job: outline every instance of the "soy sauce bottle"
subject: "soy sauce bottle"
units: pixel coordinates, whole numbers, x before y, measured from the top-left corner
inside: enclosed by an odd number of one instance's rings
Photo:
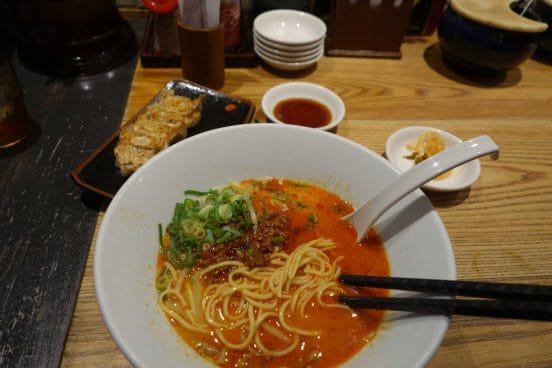
[[[222,0],[220,6],[220,16],[225,25],[225,49],[230,49],[237,48],[240,44],[240,33],[241,11],[241,7],[240,0]]]

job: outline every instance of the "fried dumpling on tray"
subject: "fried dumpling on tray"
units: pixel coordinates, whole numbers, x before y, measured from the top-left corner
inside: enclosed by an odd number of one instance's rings
[[[116,165],[122,176],[129,176],[150,158],[174,142],[186,137],[187,129],[196,125],[201,120],[201,108],[203,95],[193,99],[183,96],[175,95],[173,90],[165,89],[159,95],[157,101],[149,105],[145,109],[135,120],[128,123],[122,127],[114,152]]]

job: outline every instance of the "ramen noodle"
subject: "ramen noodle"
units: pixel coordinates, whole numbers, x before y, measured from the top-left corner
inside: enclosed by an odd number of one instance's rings
[[[352,207],[336,195],[314,185],[286,179],[253,179],[204,192],[188,191],[184,201],[176,205],[173,219],[160,234],[160,250],[158,260],[156,282],[159,306],[185,341],[203,357],[221,367],[327,367],[342,364],[373,339],[383,318],[383,311],[353,310],[339,303],[338,296],[342,294],[384,296],[388,293],[384,290],[349,287],[338,281],[340,272],[389,276],[389,267],[383,247],[376,234],[372,232],[360,243],[356,243],[356,233],[353,227],[341,218],[352,211]]]

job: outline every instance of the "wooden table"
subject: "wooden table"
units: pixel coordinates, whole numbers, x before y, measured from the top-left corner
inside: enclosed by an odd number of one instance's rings
[[[470,190],[446,194],[427,193],[449,231],[457,260],[458,278],[505,282],[552,283],[552,66],[530,60],[504,75],[483,81],[464,77],[450,70],[441,62],[439,48],[434,38],[410,40],[402,46],[403,58],[399,60],[340,58],[323,58],[314,69],[294,75],[286,75],[263,66],[252,69],[227,69],[223,91],[250,99],[257,107],[255,119],[265,121],[260,105],[262,94],[273,85],[294,80],[308,81],[328,86],[342,97],[347,109],[345,121],[340,125],[337,134],[345,136],[381,153],[387,138],[393,131],[404,126],[423,125],[442,128],[464,139],[483,134],[489,134],[501,148],[501,158],[497,161],[482,159],[482,175]],[[552,367],[552,323],[478,318],[454,316],[442,345],[430,363],[429,367]],[[62,367],[86,366],[119,367],[130,365],[116,346],[104,324],[95,298],[92,269],[94,245],[92,247],[62,361]],[[136,70],[124,118],[128,119],[171,79],[181,77],[178,69],[144,69],[139,66]]]

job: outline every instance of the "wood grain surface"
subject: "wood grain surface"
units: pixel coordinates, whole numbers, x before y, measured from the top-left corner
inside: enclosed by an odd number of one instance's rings
[[[249,98],[260,108],[261,95],[271,86],[288,81],[311,81],[333,88],[343,99],[347,109],[346,120],[338,127],[337,134],[347,137],[379,153],[383,153],[386,138],[395,130],[405,126],[424,125],[444,129],[464,139],[483,134],[489,134],[501,148],[501,158],[496,162],[483,157],[481,177],[470,189],[453,193],[427,193],[446,226],[454,248],[459,278],[489,281],[552,284],[552,130],[552,67],[530,60],[517,69],[491,80],[477,82],[448,70],[440,61],[434,38],[403,44],[403,60],[391,60],[336,58],[323,58],[315,69],[292,76],[281,74],[264,66],[253,69],[229,69],[226,73],[226,84],[223,91]],[[428,367],[490,367],[494,368],[527,367],[552,367],[552,323],[455,316],[441,346]],[[92,259],[94,249],[92,245],[62,362],[62,367],[126,367],[130,365],[110,336],[103,322],[94,293]],[[180,77],[177,69],[145,69],[137,67],[125,114],[126,120],[144,104],[170,79]],[[265,121],[262,111],[257,110],[256,120]]]

